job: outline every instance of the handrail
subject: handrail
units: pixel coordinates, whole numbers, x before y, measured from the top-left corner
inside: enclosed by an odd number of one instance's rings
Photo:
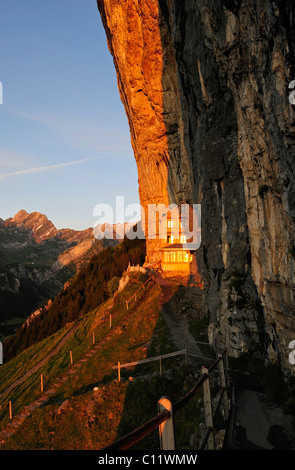
[[[154,275],[151,275],[136,291],[130,298],[129,300],[126,300],[126,306],[128,311],[129,304],[134,297],[136,297],[136,296],[143,287],[152,279],[154,282]]]
[[[223,444],[223,449],[226,450],[231,450],[232,448],[234,432],[235,419],[236,415],[236,410],[237,406],[236,403],[235,388],[233,385],[231,392],[232,392],[231,399],[231,405],[229,414],[228,419],[228,424],[227,426]]]
[[[141,426],[130,433],[124,436],[108,446],[103,448],[103,450],[126,450],[141,440],[166,421],[171,417],[171,411],[165,410]],[[176,402],[173,407],[173,413],[177,412],[185,406],[194,396],[200,388],[209,378],[210,373],[222,360],[227,351],[225,349],[214,362],[207,369],[208,373],[204,370],[200,378],[192,389],[183,397]],[[199,447],[199,451],[205,447],[210,435],[213,431],[213,427],[208,427]],[[221,387],[221,392],[216,409],[215,409],[213,417],[215,417],[221,403],[225,391],[225,387]]]
[[[178,356],[178,355],[182,355],[187,353],[186,349],[182,350],[181,350],[170,353],[165,354],[148,358],[128,363],[113,366],[113,369],[117,369],[120,367],[121,369],[143,364],[154,362],[159,360]]]
[[[221,359],[219,356],[208,368],[209,373],[213,371],[216,366],[217,366]],[[224,350],[223,351],[221,354],[222,359],[223,357],[226,353],[228,351]]]
[[[186,395],[176,402],[173,409],[174,409],[174,412],[176,412],[183,408],[193,397],[197,392],[203,383],[204,383],[208,376],[207,374],[203,374],[196,384]]]
[[[206,446],[208,439],[213,429],[210,427],[208,427],[205,434],[204,435],[199,446],[198,450],[204,450]]]
[[[133,445],[144,438],[153,431],[158,428],[160,424],[161,424],[170,418],[171,414],[169,410],[165,410],[141,426],[130,433],[126,435],[112,444],[104,448],[103,450],[124,450],[129,449]]]

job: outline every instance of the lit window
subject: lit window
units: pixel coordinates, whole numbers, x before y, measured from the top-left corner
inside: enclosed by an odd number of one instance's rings
[[[173,221],[171,220],[169,221],[168,222],[168,228],[173,228]]]
[[[184,244],[185,242],[186,244],[186,237],[187,236],[184,235],[180,236],[180,243]]]
[[[170,262],[170,252],[165,252],[165,262]]]
[[[170,239],[170,243],[173,243],[174,241],[174,236],[171,235]]]

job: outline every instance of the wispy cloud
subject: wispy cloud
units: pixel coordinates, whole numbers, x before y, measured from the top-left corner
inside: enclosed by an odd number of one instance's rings
[[[34,167],[38,165],[38,160],[30,155],[11,150],[4,148],[0,148],[0,170],[3,172],[15,171],[22,167],[31,168],[29,167]]]
[[[52,165],[35,167],[16,171],[11,172],[2,174],[0,174],[0,179],[2,179],[15,176],[27,175],[31,174],[51,171],[60,169],[66,167],[82,164],[95,159],[96,158],[87,158],[85,159],[77,160],[69,162],[61,163]]]
[[[107,124],[104,120],[103,124],[97,115],[93,119],[85,118],[78,116],[56,116],[42,112],[29,112],[15,108],[11,108],[10,112],[19,117],[39,124],[45,127],[61,139],[66,144],[84,151],[93,152],[103,154],[106,152],[115,152],[130,151],[131,147],[128,128],[126,123],[126,129],[123,130],[114,124]],[[116,137],[114,140],[114,134]]]

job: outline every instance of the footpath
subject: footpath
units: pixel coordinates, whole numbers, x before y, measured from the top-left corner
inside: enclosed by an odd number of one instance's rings
[[[231,382],[235,389],[236,410],[234,432],[233,437],[232,450],[295,450],[295,434],[293,424],[293,417],[285,414],[282,408],[271,402],[261,388],[250,375],[240,373],[239,371],[230,371]],[[200,358],[190,362],[194,370],[199,370],[201,366],[212,363],[212,359],[208,360],[204,355],[194,340],[188,329],[187,320],[174,310],[171,300],[173,295],[173,289],[171,284],[158,273],[155,273],[155,281],[161,286],[162,294],[159,301],[163,316],[170,330],[171,336],[177,348],[182,349],[186,338],[190,341],[190,352]]]
[[[189,358],[190,365],[194,371],[199,371],[201,367],[212,363],[212,359],[208,359],[201,350],[189,330],[188,320],[177,312],[173,306],[172,300],[173,294],[173,289],[172,284],[158,273],[154,273],[155,282],[161,287],[162,292],[159,299],[159,308],[169,329],[171,337],[176,349],[180,350],[185,348],[187,339],[189,346],[189,351],[191,355]]]
[[[271,401],[264,392],[261,387],[250,375],[242,374],[237,371],[231,371],[231,379],[236,391],[236,414],[234,434],[232,450],[295,450],[295,444],[294,417],[285,414],[282,408]]]

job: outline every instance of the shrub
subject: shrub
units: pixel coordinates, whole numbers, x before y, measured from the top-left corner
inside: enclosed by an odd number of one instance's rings
[[[117,276],[113,276],[111,280],[109,281],[107,285],[108,287],[108,292],[110,296],[113,296],[118,289],[119,285],[120,278]]]

